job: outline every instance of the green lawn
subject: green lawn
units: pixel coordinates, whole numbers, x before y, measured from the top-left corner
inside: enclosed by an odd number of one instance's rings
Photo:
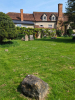
[[[33,41],[27,41],[15,40],[11,40],[13,41],[8,43],[0,45],[0,100],[31,100],[21,94],[20,86],[20,82],[22,82],[23,78],[25,78],[26,75],[31,74],[32,74],[40,78],[47,83],[48,83],[49,87],[50,88],[49,93],[46,98],[46,100],[75,100],[75,41],[74,41],[70,38],[60,38],[56,39],[37,39]],[[8,52],[4,50],[8,48]]]

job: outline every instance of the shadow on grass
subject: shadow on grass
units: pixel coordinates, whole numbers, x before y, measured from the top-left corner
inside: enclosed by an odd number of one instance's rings
[[[11,41],[6,41],[1,43],[0,44],[1,45],[13,44],[13,42]]]
[[[21,93],[22,93],[21,87],[21,83],[17,88],[17,91]]]
[[[5,41],[1,43],[0,42],[0,47],[4,47],[17,46],[18,45],[17,41]]]
[[[70,38],[63,38],[51,39],[47,38],[49,39],[45,38],[41,38],[43,39],[35,39],[35,41],[49,41],[58,42],[62,43],[60,42],[67,43],[75,43],[75,40],[73,40]]]

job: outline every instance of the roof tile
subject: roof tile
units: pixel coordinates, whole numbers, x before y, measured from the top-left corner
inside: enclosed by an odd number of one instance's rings
[[[23,16],[23,20],[26,21],[42,21],[42,15],[45,14],[47,15],[47,21],[51,21],[50,18],[53,13],[58,19],[58,12],[33,12],[33,14],[28,14],[24,13]],[[11,19],[12,17],[12,20],[21,20],[21,18],[20,13],[7,12],[9,13],[6,14],[10,16]],[[63,15],[64,21],[68,21],[68,17],[63,13]]]

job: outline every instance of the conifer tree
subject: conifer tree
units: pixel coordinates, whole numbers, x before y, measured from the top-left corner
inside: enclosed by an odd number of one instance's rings
[[[68,15],[68,21],[70,22],[74,22],[69,24],[71,25],[71,26],[74,30],[75,28],[75,0],[68,0],[67,2],[66,13],[67,17]]]

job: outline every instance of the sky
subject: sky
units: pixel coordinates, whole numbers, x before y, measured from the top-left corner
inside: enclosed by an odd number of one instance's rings
[[[58,4],[61,3],[63,4],[63,12],[65,13],[66,12],[65,7],[67,7],[66,3],[67,5],[67,0],[0,0],[0,12],[6,13],[11,12],[13,12],[20,13],[20,9],[24,9],[23,10],[24,13],[28,13],[32,14],[34,12],[58,12]]]

